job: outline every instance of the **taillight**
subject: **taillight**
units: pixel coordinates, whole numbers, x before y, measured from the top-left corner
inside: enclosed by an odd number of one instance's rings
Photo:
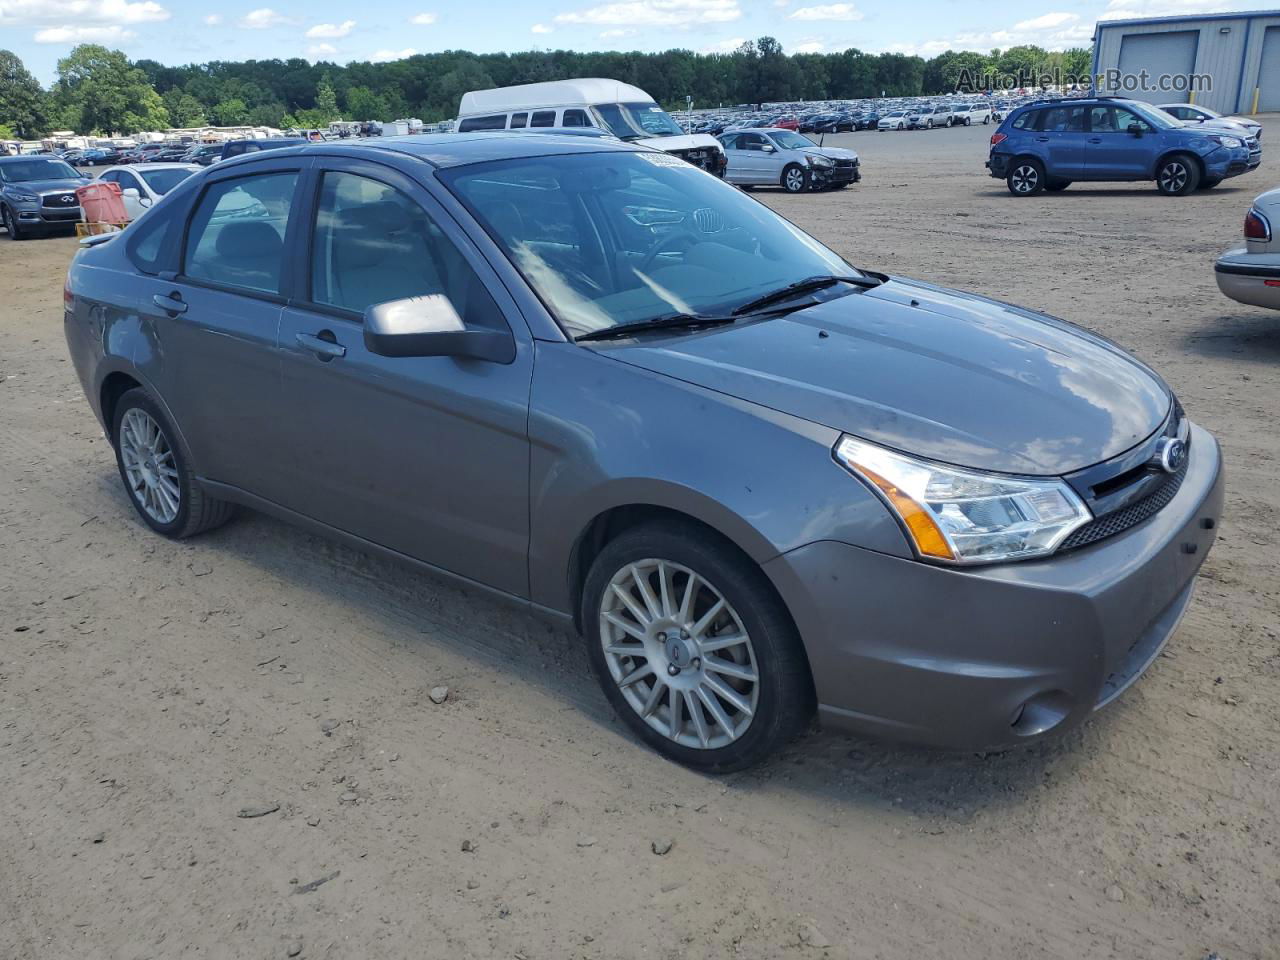
[[[994,146],[1008,139],[1007,135],[1000,132],[995,132],[990,139],[990,144]]]
[[[74,302],[74,296],[71,289],[70,278],[70,274],[68,273],[64,282],[63,298],[64,306],[64,310],[70,312],[73,310]]]
[[[1244,228],[1245,239],[1268,242],[1273,238],[1268,220],[1257,209],[1250,209],[1245,219]]]

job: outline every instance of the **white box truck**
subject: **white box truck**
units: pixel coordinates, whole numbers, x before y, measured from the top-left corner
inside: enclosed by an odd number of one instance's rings
[[[540,128],[596,128],[623,140],[649,146],[674,155],[716,175],[723,177],[727,163],[721,143],[708,134],[687,134],[644,90],[612,79],[582,78],[473,91],[462,95],[456,133],[496,130],[536,130]]]

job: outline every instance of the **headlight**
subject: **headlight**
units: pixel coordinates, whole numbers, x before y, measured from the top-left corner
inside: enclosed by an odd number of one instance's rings
[[[1243,141],[1238,138],[1230,136],[1223,136],[1213,135],[1208,138],[1223,146],[1232,149],[1243,147]]]
[[[29,194],[18,192],[11,192],[7,194],[9,198],[17,202],[38,202],[39,198],[38,195]]]
[[[815,155],[806,155],[808,163],[812,166],[820,168],[826,168],[834,166],[833,161],[821,156]]]
[[[1060,480],[1027,479],[980,473],[920,460],[845,435],[834,448],[835,459],[877,489],[901,520],[922,558],[960,564],[1005,561],[1049,555],[1071,533],[1092,519],[1086,506],[1069,486]]]

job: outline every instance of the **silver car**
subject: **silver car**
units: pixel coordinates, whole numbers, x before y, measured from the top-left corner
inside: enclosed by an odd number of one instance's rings
[[[216,164],[180,183],[124,232],[88,240],[71,264],[63,298],[68,349],[88,401],[111,441],[122,486],[142,522],[163,536],[185,538],[225,523],[238,506],[264,511],[363,549],[482,587],[582,632],[582,651],[612,704],[637,736],[679,763],[731,771],[769,756],[820,714],[828,725],[955,748],[988,749],[1027,743],[1085,721],[1136,681],[1174,633],[1215,535],[1224,491],[1217,442],[1190,420],[1161,377],[1108,341],[1063,321],[979,296],[855,267],[762,204],[674,156],[615,140],[499,132],[308,145],[261,152]]]
[[[1280,309],[1280,237],[1275,233],[1280,226],[1280,189],[1272,189],[1256,198],[1246,215],[1244,228],[1245,246],[1225,252],[1215,264],[1215,274],[1220,291],[1228,297],[1241,303],[1273,309]]]
[[[725,180],[744,187],[775,185],[791,193],[799,193],[808,190],[839,189],[861,180],[860,164],[856,152],[846,149],[821,146],[799,133],[777,128],[755,128],[747,130],[729,130],[720,136],[728,162]]]
[[[1226,116],[1208,108],[1191,104],[1158,104],[1158,108],[1185,122],[1214,125],[1228,123],[1244,128],[1250,138],[1261,140],[1263,129],[1260,123],[1250,118],[1238,115]]]

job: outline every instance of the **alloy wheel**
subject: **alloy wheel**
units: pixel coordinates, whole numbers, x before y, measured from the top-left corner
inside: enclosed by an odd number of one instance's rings
[[[1189,177],[1189,172],[1183,162],[1175,160],[1169,162],[1161,169],[1159,182],[1162,189],[1168,193],[1177,193],[1186,187]]]
[[[181,507],[181,489],[179,485],[177,465],[172,448],[157,422],[145,410],[135,407],[126,412],[121,421],[119,441],[121,455],[130,490],[140,507],[151,519],[160,524],[169,524],[175,521]]]
[[[792,169],[786,172],[785,184],[786,189],[792,192],[799,192],[803,189],[804,183],[804,172],[798,169]]]
[[[742,620],[722,592],[690,568],[667,560],[652,558],[631,562],[613,574],[599,609],[600,638],[608,671],[628,705],[653,729],[671,741],[692,749],[717,750],[739,739],[748,729],[757,710],[760,685],[757,661],[751,639]]]
[[[1039,180],[1039,174],[1035,167],[1027,163],[1016,167],[1012,175],[1012,182],[1015,192],[1024,194],[1033,192],[1037,187]]]

